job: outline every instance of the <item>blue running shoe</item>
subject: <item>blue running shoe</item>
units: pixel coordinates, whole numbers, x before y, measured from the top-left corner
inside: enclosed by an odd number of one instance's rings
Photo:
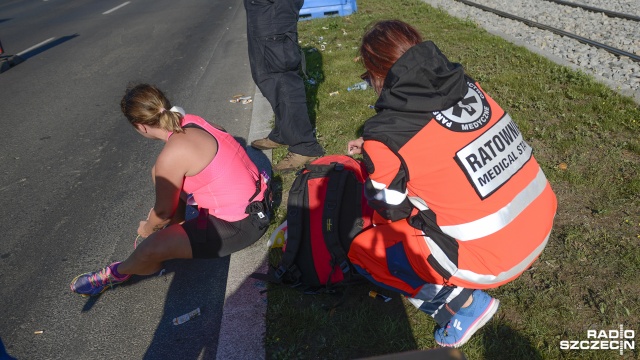
[[[476,290],[472,293],[473,301],[468,307],[460,309],[450,320],[446,327],[437,329],[434,334],[435,340],[440,346],[449,347],[459,347],[466,343],[476,331],[486,324],[493,316],[496,312],[499,306],[499,301],[480,290]]]
[[[95,296],[100,294],[106,290],[127,280],[132,276],[128,275],[119,278],[114,275],[112,271],[113,267],[118,265],[121,262],[116,262],[96,272],[92,272],[79,275],[73,279],[70,285],[71,291],[75,292],[84,296]]]

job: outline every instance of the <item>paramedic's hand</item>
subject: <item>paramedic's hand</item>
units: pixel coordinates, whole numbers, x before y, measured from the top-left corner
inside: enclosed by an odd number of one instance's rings
[[[347,148],[348,152],[349,155],[360,154],[362,153],[362,148],[364,141],[362,137],[359,138],[354,140],[349,141],[348,144]]]

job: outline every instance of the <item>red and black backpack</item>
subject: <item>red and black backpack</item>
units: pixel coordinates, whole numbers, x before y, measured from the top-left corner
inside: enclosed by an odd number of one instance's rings
[[[367,177],[366,168],[362,162],[345,155],[328,155],[320,158],[308,164],[299,172],[290,189],[287,204],[288,235],[280,263],[274,270],[270,277],[276,282],[289,284],[295,287],[302,286],[304,291],[311,292],[322,291],[331,288],[335,285],[352,279],[357,273],[349,261],[347,255],[351,243],[357,234],[371,226],[373,211],[368,205],[364,193],[364,183]]]

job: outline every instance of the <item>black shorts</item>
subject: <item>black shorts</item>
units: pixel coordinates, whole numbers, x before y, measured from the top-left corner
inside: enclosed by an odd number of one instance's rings
[[[184,222],[182,226],[188,236],[192,249],[193,258],[203,258],[201,259],[223,257],[250,246],[263,236],[268,227],[258,218],[258,214],[250,214],[244,219],[234,222],[230,222],[220,219],[208,214],[207,209],[200,209],[198,217]]]

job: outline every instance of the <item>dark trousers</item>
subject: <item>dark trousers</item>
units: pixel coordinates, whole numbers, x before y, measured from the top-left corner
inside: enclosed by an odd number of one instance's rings
[[[324,152],[314,135],[308,113],[304,83],[299,72],[301,61],[301,55],[298,43],[297,24],[299,12],[303,4],[303,0],[244,0],[247,19],[247,34],[249,58],[253,80],[269,102],[275,114],[275,125],[268,137],[273,141],[288,145],[291,152],[307,156],[322,156]]]

